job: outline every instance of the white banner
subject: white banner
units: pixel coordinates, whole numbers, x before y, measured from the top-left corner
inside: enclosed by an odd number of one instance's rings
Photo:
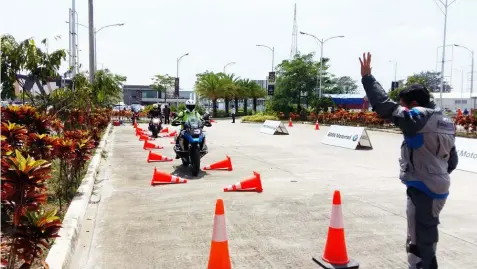
[[[457,169],[470,172],[477,173],[477,139],[472,139],[466,138],[456,137],[455,144],[457,152],[458,158],[458,162]]]
[[[287,135],[289,134],[287,130],[284,125],[280,121],[276,121],[266,120],[263,124],[260,130],[261,134],[262,133],[273,135]]]
[[[359,147],[373,148],[369,137],[364,127],[355,127],[345,126],[331,125],[327,133],[322,142],[324,144],[346,148],[352,149],[356,149]]]

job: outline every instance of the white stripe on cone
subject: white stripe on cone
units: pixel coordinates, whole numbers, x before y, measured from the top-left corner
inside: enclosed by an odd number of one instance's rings
[[[232,190],[241,190],[241,186],[240,182],[238,183],[237,183],[233,185],[229,185],[227,188],[227,190],[231,191]]]
[[[341,229],[345,228],[344,227],[342,214],[342,210],[341,205],[332,205],[331,217],[330,222],[330,228]]]
[[[215,215],[214,220],[214,225],[213,230],[212,241],[217,242],[224,242],[228,240],[226,231],[225,216],[226,215]]]

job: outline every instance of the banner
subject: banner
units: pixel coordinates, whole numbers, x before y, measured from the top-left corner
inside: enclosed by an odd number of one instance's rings
[[[263,124],[260,130],[261,133],[263,133],[271,135],[289,135],[289,134],[286,128],[281,121],[276,121],[266,120]]]
[[[458,164],[456,169],[470,172],[477,173],[477,139],[472,139],[466,138],[456,137],[455,142],[456,149],[458,157]]]
[[[345,126],[331,125],[327,133],[322,142],[324,144],[340,147],[352,149],[363,148],[373,148],[368,134],[364,127],[355,127]]]

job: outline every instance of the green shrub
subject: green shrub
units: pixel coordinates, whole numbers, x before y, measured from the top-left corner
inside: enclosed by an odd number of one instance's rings
[[[242,122],[263,122],[267,120],[279,120],[277,116],[275,115],[265,114],[261,112],[254,115],[246,116],[242,117]]]

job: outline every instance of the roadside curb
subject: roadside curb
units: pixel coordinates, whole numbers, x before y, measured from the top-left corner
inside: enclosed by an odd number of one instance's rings
[[[74,253],[81,229],[83,221],[92,193],[97,174],[103,153],[106,147],[108,137],[112,131],[112,124],[110,123],[107,128],[101,141],[97,148],[95,153],[90,163],[86,174],[83,179],[81,184],[77,190],[76,194],[69,206],[62,223],[62,227],[58,233],[60,237],[57,237],[46,258],[46,262],[49,266],[50,269],[67,269]]]

